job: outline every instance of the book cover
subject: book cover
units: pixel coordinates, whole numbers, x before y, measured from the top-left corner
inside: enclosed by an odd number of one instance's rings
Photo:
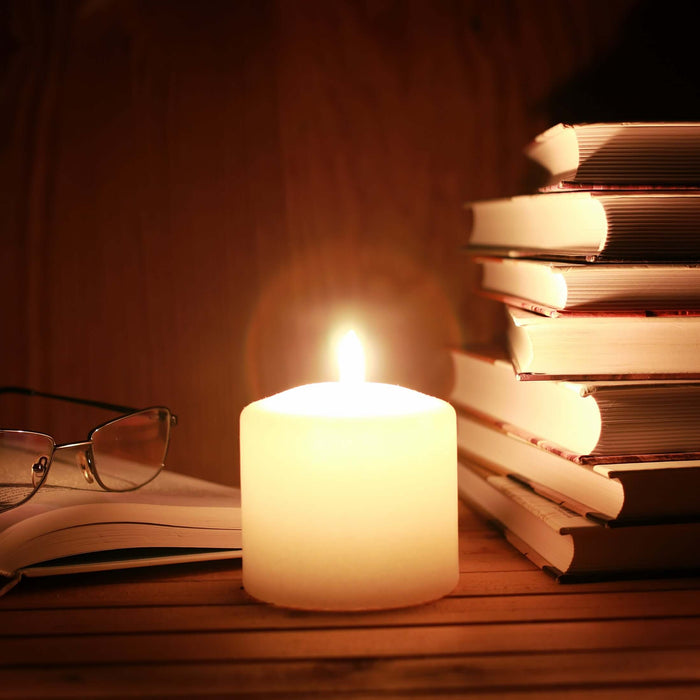
[[[700,522],[658,523],[611,528],[586,518],[535,492],[519,482],[489,471],[465,460],[460,460],[458,471],[458,485],[460,497],[482,514],[493,524],[534,563],[557,577],[559,581],[610,578],[633,575],[642,576],[677,573],[696,573],[700,568]]]

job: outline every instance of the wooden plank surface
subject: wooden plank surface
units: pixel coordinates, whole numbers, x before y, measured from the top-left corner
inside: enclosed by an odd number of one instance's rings
[[[453,594],[427,605],[398,610],[363,613],[313,613],[281,609],[256,602],[243,591],[240,562],[227,562],[24,581],[0,600],[0,697],[192,697],[196,696],[399,697],[580,698],[695,698],[700,692],[700,578],[626,580],[561,585],[533,566],[463,506],[461,510],[461,578]]]
[[[375,660],[336,660],[280,662],[265,662],[107,665],[36,668],[29,674],[17,669],[0,669],[0,681],[5,692],[25,692],[29,697],[45,693],[79,696],[96,694],[95,688],[104,688],[116,696],[151,695],[193,696],[205,689],[207,693],[282,693],[361,694],[410,692],[442,695],[449,692],[489,693],[511,693],[515,696],[548,696],[603,697],[697,697],[698,668],[696,652],[674,651],[669,652],[563,653],[553,658],[551,654],[494,655]]]
[[[450,597],[424,606],[402,610],[348,615],[327,613],[301,618],[297,613],[266,606],[243,604],[166,605],[76,608],[48,609],[4,610],[0,615],[4,635],[17,637],[155,632],[177,630],[184,632],[249,630],[357,627],[364,628],[383,626],[394,628],[415,625],[483,624],[542,621],[631,620],[662,618],[700,617],[700,596],[695,589],[670,591],[637,591],[591,594],[572,593],[517,596],[469,597]]]

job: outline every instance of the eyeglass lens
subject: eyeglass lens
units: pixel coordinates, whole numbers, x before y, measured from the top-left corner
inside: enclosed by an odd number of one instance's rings
[[[18,505],[29,498],[41,484],[53,451],[54,445],[53,439],[49,436],[37,433],[18,431],[0,431],[0,510]]]
[[[138,488],[153,479],[162,468],[167,449],[171,422],[169,410],[161,408],[146,410],[117,419],[98,428],[91,434],[95,474],[102,486],[110,490],[123,491]]]

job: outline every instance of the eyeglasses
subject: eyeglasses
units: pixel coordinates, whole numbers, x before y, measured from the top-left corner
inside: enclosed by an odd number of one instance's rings
[[[0,512],[27,502],[45,482],[52,464],[59,461],[56,454],[64,450],[76,450],[77,463],[84,479],[89,484],[95,482],[105,491],[129,491],[137,489],[152,481],[163,468],[169,442],[171,428],[177,424],[177,417],[164,407],[137,409],[101,402],[42,392],[20,387],[0,387],[0,394],[9,393],[60,400],[119,412],[125,414],[98,426],[89,433],[86,441],[71,443],[57,444],[51,436],[42,433],[19,430],[0,430]]]

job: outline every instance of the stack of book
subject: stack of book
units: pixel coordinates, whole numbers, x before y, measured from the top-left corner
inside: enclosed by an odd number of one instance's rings
[[[462,348],[453,350],[455,381],[450,400],[458,411],[459,475],[460,495],[497,524],[521,551],[562,580],[630,575],[656,575],[700,570],[700,123],[559,124],[537,137],[525,152],[549,177],[535,194],[471,203],[468,250],[480,267],[479,293],[503,302],[507,323],[505,348]]]

